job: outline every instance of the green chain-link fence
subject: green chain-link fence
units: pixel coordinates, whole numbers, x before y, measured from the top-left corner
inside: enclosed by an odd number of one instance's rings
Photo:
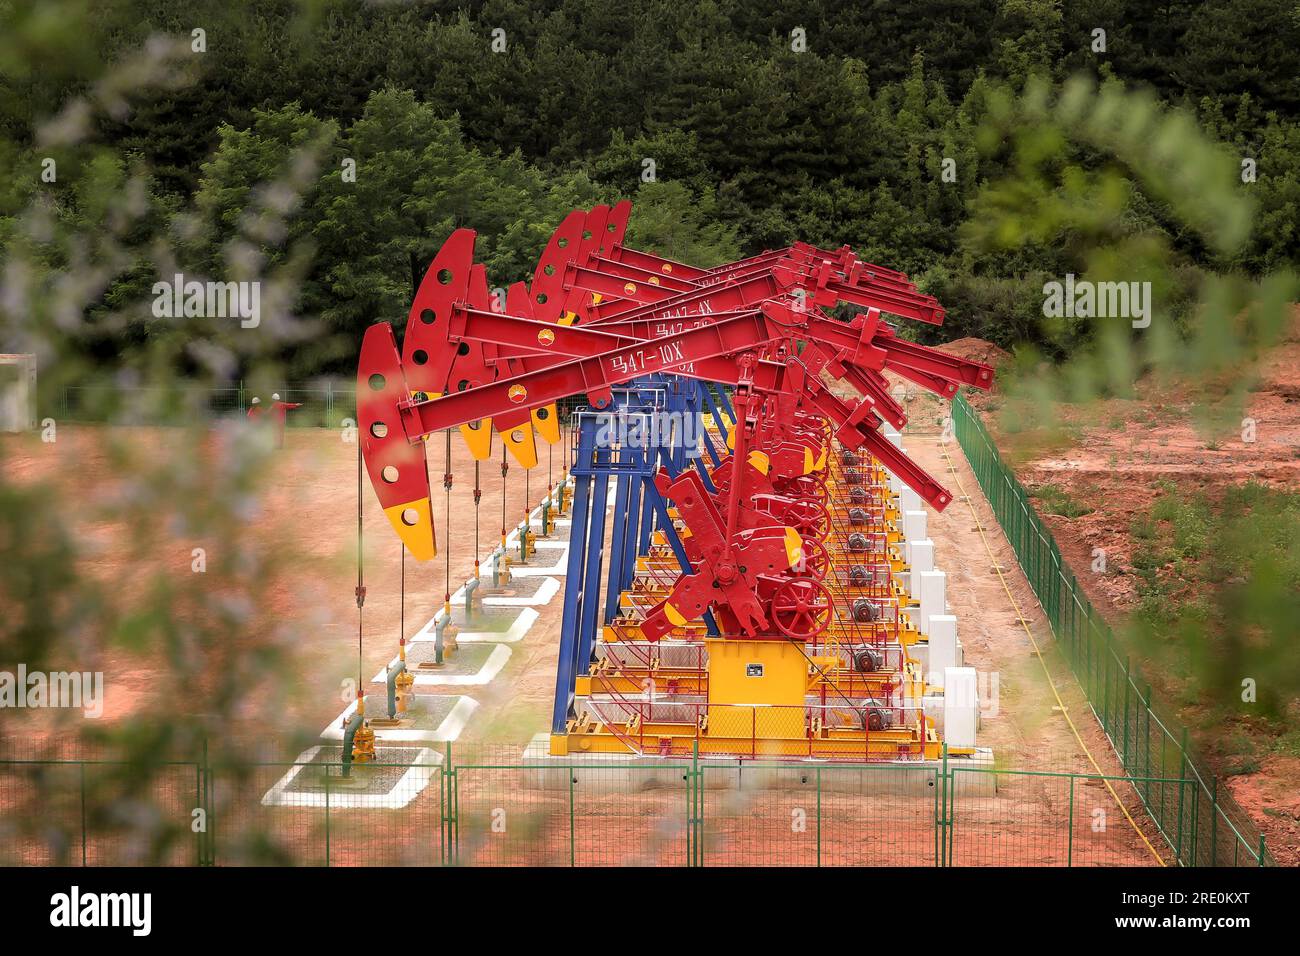
[[[955,436],[1047,617],[1054,634],[1126,772],[1133,780],[1148,814],[1183,865],[1273,865],[1261,833],[1213,775],[1199,769],[1189,753],[1186,730],[1165,712],[1118,639],[1089,601],[1051,533],[1033,507],[1027,491],[1004,462],[982,421],[961,394],[951,403]],[[1190,793],[1152,783],[1171,778],[1191,781]]]
[[[113,385],[70,386],[63,389],[57,415],[64,421],[89,423],[108,422],[136,425],[181,425],[218,417],[245,415],[255,396],[268,406],[274,393],[284,401],[301,405],[288,414],[286,421],[290,427],[342,427],[345,419],[355,419],[355,389],[349,385],[341,387],[327,381],[320,384],[293,384],[256,391],[242,384],[229,387],[185,387],[170,389]]]
[[[343,771],[337,743],[313,747],[293,761],[210,765],[205,758],[150,766],[87,760],[0,760],[0,865],[371,865],[600,866],[618,865],[981,866],[1151,865],[1157,862],[1141,835],[1123,819],[1105,783],[1146,788],[1189,817],[1195,814],[1196,779],[1006,770],[957,759],[911,764],[832,764],[822,761],[739,761],[734,759],[522,758],[518,748],[382,747],[377,762]],[[1193,842],[1180,857],[1187,864],[1210,863],[1215,851],[1197,846],[1206,828],[1193,826],[1181,831]],[[1251,854],[1222,852],[1216,863],[1254,865]]]
[[[241,863],[535,865],[659,864],[664,865],[993,865],[1149,864],[1155,861],[1139,834],[1119,814],[1103,776],[995,769],[960,763],[835,765],[812,761],[520,760],[519,750],[380,748],[380,762],[342,774],[337,745],[324,744],[292,760],[213,766],[204,758],[141,767],[111,760],[0,759],[0,864],[78,865],[152,863],[236,865]],[[1112,781],[1138,793],[1171,857],[1184,865],[1264,865],[1272,862],[1244,811],[1189,757],[1185,731],[1160,713],[1149,688],[1083,594],[1052,538],[970,407],[961,397],[953,405],[956,435],[1122,764],[1124,775]]]

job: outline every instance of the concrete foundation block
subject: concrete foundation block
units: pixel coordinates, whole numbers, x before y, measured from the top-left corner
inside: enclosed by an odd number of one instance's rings
[[[924,710],[925,716],[934,720],[936,730],[942,738],[943,734],[944,724],[944,697],[940,694],[928,694],[922,697],[922,706]]]
[[[919,594],[913,595],[914,599],[919,599],[920,609],[916,618],[920,631],[928,636],[930,632],[930,617],[934,615],[943,615],[947,614],[946,597],[946,574],[941,571],[929,571],[920,573],[920,583]]]
[[[924,510],[923,504],[919,494],[910,488],[904,486],[899,493],[899,502],[900,512]]]
[[[675,760],[626,754],[587,753],[577,752],[559,756],[550,754],[550,734],[541,733],[534,736],[521,755],[520,785],[529,789],[550,790],[566,790],[572,787],[599,793],[633,793],[651,789],[682,787],[683,762]],[[709,784],[727,787],[726,781],[714,783],[720,775],[710,773]],[[737,761],[729,758],[732,772]]]
[[[943,765],[941,760],[880,762],[866,765],[819,760],[786,760],[777,765],[731,757],[699,757],[702,785],[709,790],[806,790],[814,800],[817,791],[864,795],[904,795],[930,797],[939,781]],[[519,786],[530,789],[553,790],[577,789],[599,793],[632,793],[653,789],[680,789],[684,787],[683,774],[691,767],[690,759],[665,759],[630,755],[572,753],[561,757],[549,754],[549,734],[536,735],[522,753]],[[953,774],[953,785],[958,793],[989,794],[996,792],[996,774],[964,772]],[[992,770],[993,751],[981,748],[969,756],[949,756],[948,769]],[[935,707],[934,715],[941,714],[942,707]]]
[[[904,559],[910,562],[911,558],[911,542],[927,540],[927,513],[922,509],[902,512],[902,526],[901,530],[904,538],[902,545]]]
[[[934,570],[934,545],[930,539],[916,541],[911,543],[910,569],[907,582],[908,592],[914,599],[918,597],[920,590],[920,574]]]
[[[950,747],[975,747],[979,704],[976,672],[974,668],[962,667],[951,667],[946,669],[944,679],[945,738]]]
[[[929,625],[927,633],[930,651],[925,672],[931,685],[938,687],[944,687],[946,669],[959,667],[961,663],[958,651],[957,628],[957,617],[949,614],[932,614],[929,618]]]

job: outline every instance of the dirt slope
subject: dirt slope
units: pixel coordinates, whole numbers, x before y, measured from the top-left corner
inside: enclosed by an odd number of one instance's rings
[[[1262,361],[1246,407],[1246,416],[1254,421],[1253,442],[1237,433],[1209,440],[1195,426],[1196,405],[1180,391],[1141,382],[1135,400],[1106,400],[1064,413],[1068,446],[1036,451],[1030,439],[998,433],[997,395],[973,402],[987,409],[984,418],[1023,483],[1034,492],[1053,485],[1066,501],[1088,511],[1077,516],[1042,514],[1095,606],[1112,623],[1121,622],[1137,603],[1139,579],[1133,574],[1133,558],[1140,545],[1132,535],[1133,518],[1147,514],[1159,493],[1156,482],[1171,482],[1179,499],[1252,480],[1280,488],[1300,489],[1300,311],[1288,339]],[[1300,864],[1300,758],[1255,743],[1256,755],[1245,766],[1229,759],[1223,741],[1238,730],[1222,726],[1199,733],[1198,746],[1227,785],[1263,832],[1279,862]],[[947,351],[995,364],[1004,353],[985,341],[965,338],[944,347]],[[1177,683],[1149,667],[1145,668],[1158,694],[1171,703],[1179,702]],[[1098,548],[1105,552],[1107,574],[1089,573]],[[1183,701],[1184,715],[1194,716],[1197,705]]]

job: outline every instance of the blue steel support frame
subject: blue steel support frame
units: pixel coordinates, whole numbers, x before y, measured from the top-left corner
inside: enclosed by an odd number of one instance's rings
[[[696,389],[696,393],[694,397],[696,410],[695,415],[696,430],[700,433],[703,446],[715,468],[721,463],[721,457],[718,453],[711,437],[701,426],[702,413],[699,409],[700,404],[708,397],[708,391],[703,382],[692,382]],[[696,460],[701,474],[707,478],[707,468],[703,467],[703,459],[697,456]]]
[[[579,622],[577,664],[584,669],[590,663],[598,626],[597,622],[600,603],[600,587],[605,523],[609,482],[607,476],[601,472],[611,464],[613,454],[610,450],[597,447],[594,451],[591,515],[588,525],[587,559],[582,578],[584,595]]]
[[[552,726],[552,733],[563,733],[572,707],[576,680],[590,665],[600,624],[609,624],[617,614],[619,597],[631,584],[638,557],[648,553],[654,529],[662,530],[682,570],[689,570],[689,560],[667,513],[667,504],[654,485],[653,476],[661,465],[674,475],[693,464],[699,468],[710,490],[715,490],[697,448],[685,448],[681,432],[665,445],[662,433],[651,448],[606,441],[600,425],[612,414],[624,414],[630,420],[663,412],[700,416],[704,401],[712,405],[706,384],[667,375],[653,375],[614,390],[614,404],[599,416],[588,408],[575,413],[577,439],[571,471],[575,484]],[[615,485],[611,550],[602,603],[602,572],[609,484],[612,477]],[[711,612],[703,617],[710,636],[719,633]]]
[[[590,466],[595,439],[596,419],[578,416],[577,439],[573,453],[571,473],[575,484],[572,506],[569,551],[563,607],[562,630],[557,663],[556,689],[551,732],[563,734],[573,697],[579,663],[578,623],[581,619],[584,600],[584,571],[586,567],[589,536],[589,515],[593,478]],[[597,540],[597,551],[603,538],[603,528]]]
[[[630,525],[640,520],[640,511],[632,506],[641,493],[642,473],[630,470],[616,477],[616,486],[610,561],[607,579],[603,623],[609,624],[616,615],[619,596],[634,572],[636,553],[636,533],[630,533]],[[636,456],[635,452],[628,455],[630,468],[637,468]]]
[[[730,421],[734,424],[736,420],[735,412],[727,396],[726,390],[724,385],[717,383],[709,383],[705,386],[706,390],[717,387],[718,400],[722,410]]]

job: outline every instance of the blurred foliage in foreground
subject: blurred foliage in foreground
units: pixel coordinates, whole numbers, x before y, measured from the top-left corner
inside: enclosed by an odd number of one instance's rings
[[[350,372],[361,329],[373,320],[405,317],[411,254],[425,260],[455,226],[474,226],[494,285],[521,278],[564,210],[631,195],[638,206],[628,241],[708,264],[804,238],[911,272],[951,309],[950,332],[1033,346],[1020,354],[1008,408],[1030,427],[1050,425],[1054,400],[1126,392],[1147,368],[1197,381],[1226,376],[1276,336],[1291,280],[1269,274],[1300,253],[1295,24],[1282,3],[1267,5],[1280,20],[1266,42],[1236,43],[1242,21],[1259,22],[1260,13],[1189,17],[1187,48],[1133,25],[1142,18],[1092,3],[1063,15],[1053,3],[932,3],[921,18],[885,4],[793,3],[773,12],[738,0],[694,5],[567,0],[544,17],[523,0],[499,0],[461,13],[448,4],[257,4],[0,0],[0,349],[37,354],[46,403],[66,385],[97,381],[155,388],[149,400],[173,407],[202,387]],[[293,647],[314,629],[311,619],[268,623],[271,591],[292,591],[306,562],[261,523],[269,450],[230,422],[211,430],[197,413],[195,428],[169,434],[167,454],[151,454],[112,429],[77,450],[55,443],[55,473],[39,484],[0,468],[0,662],[53,670],[145,661],[184,702],[155,699],[113,723],[79,721],[7,735],[9,745],[100,744],[126,763],[112,825],[139,842],[142,857],[164,857],[173,834],[147,801],[162,756],[210,743],[217,764],[249,756],[230,728],[278,714]],[[1138,334],[1121,322],[1044,324],[1042,282],[1066,274],[1153,282],[1157,321]],[[263,315],[256,331],[222,319],[159,320],[149,308],[152,283],[181,271],[194,278],[261,282]],[[1077,41],[1097,20],[1115,20],[1116,56],[1096,59]],[[1210,83],[1226,48],[1252,59],[1243,90]],[[78,455],[105,457],[116,480],[89,487],[78,483]],[[1209,625],[1184,637],[1196,660],[1217,661],[1216,654]],[[189,572],[189,546],[211,544],[207,573]],[[1154,81],[1177,112],[1121,83]],[[511,39],[506,55],[488,53],[490,30],[503,23]],[[792,52],[788,32],[802,22],[810,29],[810,52]],[[1258,160],[1259,183],[1240,183],[1239,156]],[[98,566],[107,548],[129,573],[104,575]],[[1290,579],[1253,564],[1260,589]],[[645,158],[656,158],[658,181],[641,182]],[[357,182],[343,183],[343,159],[357,160]],[[207,53],[192,49],[192,28],[206,30]],[[956,182],[941,179],[944,158],[956,160]]]
[[[0,758],[97,757],[107,761],[85,780],[92,829],[124,840],[123,860],[162,861],[193,844],[194,769],[186,775],[168,761],[195,759],[207,747],[211,765],[236,768],[259,753],[249,728],[275,726],[275,757],[296,753],[289,689],[296,656],[323,623],[312,607],[299,541],[266,505],[274,452],[267,438],[234,419],[217,423],[192,413],[188,427],[143,433],[133,429],[63,430],[56,421],[34,435],[0,435],[0,606],[0,670],[104,672],[111,720],[86,719],[78,708],[6,711],[0,721]],[[149,97],[194,81],[186,42],[156,37],[109,69],[25,134],[41,150],[57,152],[57,184],[41,186],[41,164],[9,163],[29,148],[7,130],[0,144],[5,163],[0,323],[5,350],[34,352],[46,389],[94,379],[149,387],[138,393],[149,405],[132,411],[146,420],[238,375],[283,382],[282,355],[315,336],[315,323],[293,310],[306,253],[289,239],[274,257],[238,237],[214,247],[234,277],[262,282],[262,322],[252,331],[228,319],[194,317],[163,324],[151,314],[151,283],[175,272],[179,224],[196,213],[178,198],[158,194],[149,164],[95,139],[98,123],[125,116]],[[69,862],[76,853],[55,830],[54,813],[77,795],[75,776],[36,766],[9,770],[3,781],[7,845],[44,847],[54,862]],[[315,174],[323,143],[299,141],[272,177],[251,182],[239,223],[248,234],[284,235],[284,219]],[[8,74],[57,75],[62,64],[50,54],[64,43],[78,62],[78,20],[44,20],[44,10],[27,10],[21,31],[0,30],[0,64]],[[233,856],[257,861],[270,852],[258,843],[244,855],[231,829]],[[301,612],[278,616],[285,593],[303,595]],[[134,336],[132,330],[154,326],[156,335]],[[9,21],[15,5],[5,3],[0,12]]]
[[[1217,424],[1238,423],[1249,369],[1287,333],[1298,281],[1288,269],[1253,277],[1230,265],[1252,232],[1257,204],[1240,178],[1240,166],[1234,154],[1208,137],[1184,112],[1165,109],[1150,97],[1109,81],[1099,89],[1077,77],[1056,90],[1035,79],[1017,99],[1000,92],[991,98],[988,122],[978,131],[982,148],[1007,155],[1015,174],[988,185],[974,200],[963,238],[975,253],[1030,263],[1046,255],[1067,257],[1063,272],[1019,270],[1021,285],[1036,276],[1040,324],[1047,348],[1023,340],[999,384],[1010,397],[1001,422],[1008,431],[1054,427],[1057,401],[1082,402],[1101,396],[1132,397],[1139,378],[1150,373],[1158,384],[1185,384],[1193,401],[1215,399],[1224,405]],[[1079,283],[1147,283],[1151,294],[1149,327],[1136,328],[1128,316],[1043,318],[1044,282],[1061,281],[1068,273]],[[1178,250],[1170,234],[1205,251],[1201,262]],[[1140,212],[1159,207],[1159,226]]]
[[[976,197],[964,238],[973,251],[1030,262],[1046,254],[1067,256],[1078,281],[1150,283],[1154,300],[1149,328],[1134,328],[1127,317],[1064,319],[1044,323],[1047,340],[1064,359],[1052,362],[1042,348],[1023,342],[1000,374],[997,421],[1011,457],[1075,443],[1098,397],[1140,399],[1145,388],[1172,387],[1208,441],[1239,432],[1258,362],[1290,332],[1297,285],[1294,273],[1280,269],[1255,278],[1232,265],[1253,231],[1257,210],[1233,153],[1208,137],[1186,114],[1163,108],[1149,96],[1076,78],[1058,90],[1033,80],[1021,97],[994,96],[979,140],[985,149],[1006,152],[1015,174],[990,185]],[[1300,515],[1295,494],[1251,484],[1239,489],[1224,478],[1225,490],[1183,501],[1171,486],[1156,505],[1148,541],[1135,548],[1133,571],[1142,579],[1141,604],[1129,628],[1129,644],[1150,655],[1185,704],[1201,709],[1208,727],[1225,715],[1259,719],[1256,730],[1283,735],[1300,727],[1300,669],[1294,665],[1295,622],[1300,619]],[[1057,501],[1040,488],[1042,509],[1072,518],[1091,510]],[[1179,250],[1170,235],[1205,252],[1201,263]],[[1160,228],[1134,210],[1158,208]],[[1256,694],[1242,698],[1245,679],[1254,681]],[[1073,425],[1062,424],[1066,402]],[[1215,485],[1214,474],[1194,476]],[[1171,542],[1160,540],[1172,523]],[[1071,161],[1086,152],[1092,162]]]
[[[1140,581],[1138,605],[1131,628],[1138,648],[1167,672],[1181,692],[1181,703],[1203,729],[1214,729],[1207,742],[1221,752],[1231,750],[1222,717],[1263,717],[1265,723],[1243,729],[1274,732],[1282,749],[1295,757],[1300,730],[1300,661],[1295,652],[1296,622],[1300,621],[1300,494],[1251,482],[1191,496],[1165,481],[1148,515],[1136,517],[1130,530],[1135,543],[1131,564]],[[1246,770],[1255,767],[1240,764],[1231,769]]]
[[[361,4],[344,0],[266,0],[253,11],[215,0],[178,5],[164,0],[6,0],[0,7],[0,164],[34,172],[47,155],[71,164],[53,188],[28,175],[0,181],[0,245],[14,228],[13,216],[38,192],[54,200],[55,215],[87,224],[101,189],[77,188],[93,155],[63,148],[66,135],[88,132],[106,148],[93,170],[105,185],[144,168],[138,199],[180,239],[175,258],[189,271],[236,278],[218,251],[231,236],[275,261],[290,238],[310,245],[293,305],[323,322],[310,344],[285,343],[278,355],[295,378],[348,372],[352,345],[375,317],[404,322],[411,253],[426,261],[453,227],[474,227],[494,286],[524,278],[558,215],[575,204],[631,197],[638,203],[630,238],[640,244],[709,264],[801,239],[833,247],[849,242],[865,259],[907,271],[948,307],[947,336],[976,335],[1008,348],[1026,341],[1057,360],[1094,335],[1091,323],[1044,329],[1041,287],[1045,279],[1167,254],[1178,278],[1185,266],[1259,276],[1300,259],[1300,25],[1289,0],[1216,0],[1168,5],[1157,18],[1138,0],[955,0],[783,3],[560,0],[541,13],[527,0]],[[317,144],[321,160],[282,233],[255,230],[242,214],[255,183],[282,177],[294,146]],[[104,80],[106,63],[127,63],[159,35],[187,44],[194,28],[206,30],[207,51],[180,59],[187,81],[162,84],[126,105],[122,79]],[[117,352],[167,332],[144,318],[126,318],[93,340],[88,365],[114,361]],[[1037,75],[1056,88],[1077,74],[1116,87],[1097,104],[1079,89],[1051,111],[1041,90],[1022,102],[1012,95]],[[129,298],[145,278],[128,258],[104,276],[106,299]],[[977,241],[987,215],[1018,199],[1042,208],[1006,223],[994,242]],[[1190,277],[1158,289],[1162,314],[1186,318]],[[1116,242],[1112,261],[1085,260],[1082,247],[1100,231]],[[1226,146],[1233,161],[1209,163],[1197,125]],[[1259,218],[1226,207],[1228,193],[1257,202]],[[343,158],[357,160],[357,181],[348,187],[339,176]],[[1257,182],[1241,183],[1239,162],[1248,158],[1258,166]],[[1005,247],[1013,228],[1028,229],[1034,241]],[[1209,201],[1199,217],[1187,198],[1203,191]],[[492,53],[493,30],[505,30],[506,50]],[[1107,51],[1091,49],[1097,28],[1107,31]],[[657,182],[642,182],[646,159],[654,160]],[[792,49],[795,29],[805,32],[806,50]],[[1149,93],[1122,97],[1118,84]]]

